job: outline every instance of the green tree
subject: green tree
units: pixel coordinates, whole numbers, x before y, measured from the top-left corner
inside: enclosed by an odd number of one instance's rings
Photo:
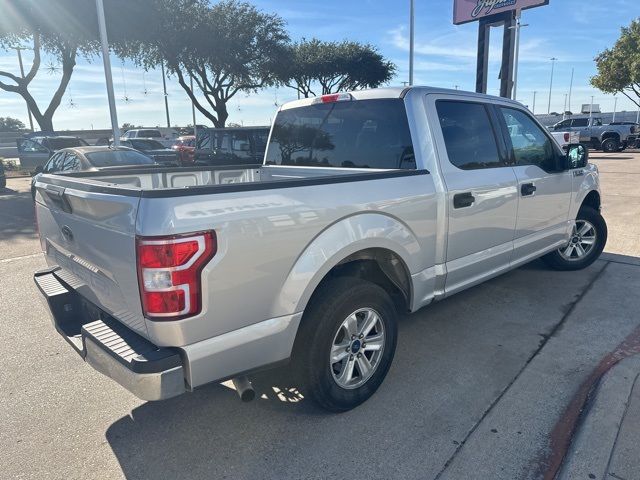
[[[87,0],[0,0],[0,49],[7,51],[28,43],[33,51],[33,63],[26,73],[24,78],[18,73],[0,70],[0,89],[20,95],[24,99],[38,124],[42,130],[53,130],[53,116],[60,103],[72,75],[79,54],[89,57],[97,51],[97,20],[95,3]],[[46,108],[41,109],[34,98],[30,86],[36,76],[40,72],[43,54],[48,54],[59,64],[60,78],[57,88],[53,92]],[[57,71],[58,67],[52,64],[51,70]],[[20,71],[16,61],[16,71]]]
[[[627,27],[623,27],[621,35],[614,46],[599,54],[595,59],[598,70],[598,74],[591,79],[592,85],[604,92],[614,94],[622,93],[640,108],[640,19],[636,19]]]
[[[22,130],[26,128],[23,122],[17,119],[10,117],[0,117],[0,132],[16,132]]]
[[[146,68],[154,68],[164,62],[168,72],[177,77],[178,81],[198,110],[217,127],[224,127],[228,117],[228,102],[238,94],[254,92],[276,82],[275,71],[281,63],[288,39],[283,20],[278,16],[262,12],[250,4],[233,0],[227,0],[211,5],[205,0],[149,0],[128,9],[127,20],[121,26],[125,31],[123,37],[127,41],[115,43],[114,48],[119,56],[132,59]],[[190,85],[190,76],[195,81],[194,90]],[[130,39],[127,32],[138,32]],[[143,21],[138,27],[130,22]],[[140,14],[136,13],[135,8],[142,8]]]
[[[315,96],[317,92],[327,94],[345,91],[379,87],[392,79],[396,70],[396,66],[381,55],[374,46],[351,41],[333,42],[326,42],[315,39],[310,40],[303,40],[291,46],[288,53],[288,58],[280,70],[280,79],[281,83],[298,91],[301,96],[306,97]]]

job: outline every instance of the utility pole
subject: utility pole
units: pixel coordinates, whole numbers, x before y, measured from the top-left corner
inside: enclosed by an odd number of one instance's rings
[[[96,0],[96,4],[100,36],[102,49],[102,53],[107,91],[111,122],[114,140],[114,144],[117,148],[120,144],[120,130],[118,124],[112,75],[110,59],[110,55],[106,27],[103,3],[103,0]]]
[[[193,131],[194,136],[198,137],[197,136],[196,117],[195,104],[192,100],[192,106],[191,104],[192,110]],[[193,78],[194,77],[190,76],[190,88],[193,95],[195,95],[193,85]]]
[[[17,51],[20,70],[22,80],[25,77],[23,63],[22,59],[21,50],[26,49],[24,48],[19,46],[14,48]],[[27,105],[27,109],[29,122],[31,131],[33,132],[34,130],[32,115],[28,103]]]
[[[415,28],[415,19],[414,0],[410,0],[410,51],[409,74],[409,85],[412,86],[414,82],[414,50]]]
[[[519,58],[520,38],[520,32],[522,27],[530,26],[527,24],[521,24],[521,13],[519,10],[516,15],[516,27],[508,27],[511,29],[515,28],[516,33],[515,40],[515,52],[514,65],[513,84],[513,88],[512,99],[515,100],[517,99],[517,91],[518,69]]]
[[[563,119],[564,121],[566,117],[567,105],[567,99],[568,95],[566,93],[564,96],[564,106],[563,115]]]
[[[550,85],[549,89],[548,110],[548,114],[550,114],[550,110],[552,93],[553,82],[554,72],[555,63],[558,59],[554,57],[550,59],[552,63],[551,74]]]
[[[568,97],[568,110],[571,111],[571,105],[572,89],[574,78],[574,72],[575,68],[572,68],[571,75],[570,85]]]
[[[163,86],[164,98],[166,114],[167,128],[171,127],[170,123],[170,119],[168,102],[168,98],[166,86],[165,70],[164,65],[164,61],[161,61],[161,66],[162,76]]]
[[[614,103],[613,118],[612,122],[615,122],[617,106],[617,97],[614,97]]]

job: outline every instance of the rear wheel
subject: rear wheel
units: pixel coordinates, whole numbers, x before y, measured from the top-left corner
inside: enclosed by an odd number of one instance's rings
[[[602,252],[606,244],[608,232],[606,223],[604,219],[598,211],[590,207],[583,207],[579,212],[572,229],[571,236],[568,244],[553,252],[543,257],[544,261],[553,268],[559,270],[578,270],[583,269],[595,262]]]
[[[611,153],[616,152],[617,152],[620,147],[620,145],[618,139],[614,138],[606,138],[602,143],[602,148],[603,152]]]
[[[335,412],[347,411],[361,404],[374,394],[385,378],[394,356],[397,336],[396,310],[389,294],[376,284],[353,277],[341,277],[327,283],[315,294],[303,317],[294,348],[293,361],[299,372],[302,392],[322,408]]]

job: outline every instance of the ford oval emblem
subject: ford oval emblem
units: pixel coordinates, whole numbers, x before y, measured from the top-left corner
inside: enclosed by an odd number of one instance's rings
[[[66,225],[64,225],[61,230],[61,232],[64,238],[69,242],[73,241],[74,236],[72,230]]]

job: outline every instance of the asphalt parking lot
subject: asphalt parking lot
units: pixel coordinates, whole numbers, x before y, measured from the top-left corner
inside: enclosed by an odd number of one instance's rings
[[[342,415],[328,415],[311,406],[286,379],[286,369],[254,377],[258,400],[244,405],[227,385],[211,385],[174,399],[155,403],[142,402],[83,363],[54,330],[32,284],[32,272],[44,266],[35,229],[28,179],[9,179],[8,189],[0,192],[0,361],[0,478],[189,478],[510,479],[553,478],[568,447],[584,401],[596,377],[615,359],[640,352],[640,221],[640,153],[593,154],[602,174],[604,214],[609,226],[609,242],[604,257],[583,272],[551,272],[539,260],[407,317],[401,321],[396,358],[388,377],[376,395],[360,408]]]

